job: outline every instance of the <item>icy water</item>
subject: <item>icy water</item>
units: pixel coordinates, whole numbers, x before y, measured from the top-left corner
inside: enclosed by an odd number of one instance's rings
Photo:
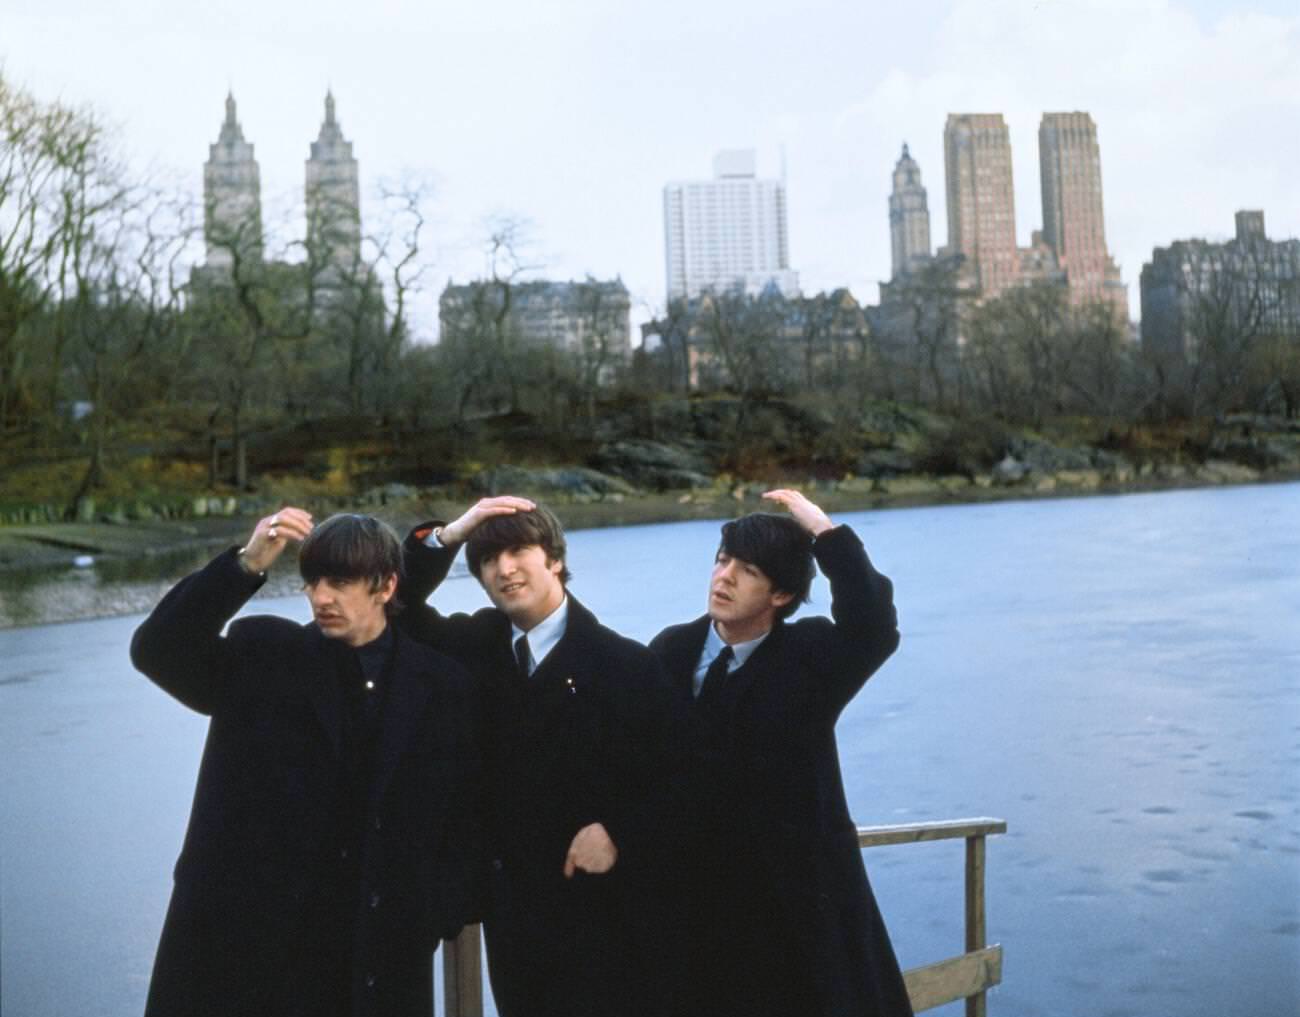
[[[838,726],[841,757],[855,817],[866,825],[989,815],[1006,819],[1010,832],[988,844],[989,939],[1005,946],[1004,984],[992,994],[990,1013],[1010,1017],[1084,1014],[1106,1017],[1286,1017],[1300,1008],[1300,484],[853,514],[847,516],[896,588],[904,644],[850,706]],[[0,631],[0,1011],[7,1017],[124,1017],[140,1013],[206,725],[132,672],[125,649],[138,617]],[[613,626],[641,638],[701,612],[717,524],[686,523],[573,534],[570,553],[574,592]],[[961,951],[963,850],[959,841],[868,850],[867,866],[905,968]],[[434,602],[449,609],[478,607],[483,597],[471,579],[450,582]],[[253,609],[305,616],[297,599],[257,601]],[[827,590],[819,583],[810,610],[826,610]]]

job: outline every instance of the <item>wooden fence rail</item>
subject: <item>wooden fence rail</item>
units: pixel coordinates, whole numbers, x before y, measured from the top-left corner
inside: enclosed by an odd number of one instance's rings
[[[944,960],[905,971],[904,978],[914,1011],[919,1012],[965,998],[967,1017],[987,1017],[986,991],[1001,981],[1002,950],[1000,945],[987,945],[985,902],[985,841],[988,836],[1005,833],[1007,826],[1005,820],[983,817],[969,819],[891,826],[858,827],[859,845],[863,848],[951,839],[965,839],[965,953]]]
[[[987,1017],[986,991],[1001,981],[1002,946],[986,944],[985,885],[985,841],[988,836],[1007,832],[1005,820],[984,817],[948,821],[858,828],[859,847],[866,848],[954,839],[965,839],[965,953],[903,972],[913,1008],[917,1013],[965,998],[967,1017]],[[484,1011],[480,927],[476,925],[466,927],[455,941],[443,944],[444,1017],[482,1017]]]

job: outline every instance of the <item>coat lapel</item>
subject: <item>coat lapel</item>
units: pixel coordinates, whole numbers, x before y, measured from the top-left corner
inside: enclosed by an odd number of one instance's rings
[[[768,661],[776,657],[779,652],[784,632],[784,621],[777,620],[767,636],[741,667],[730,674],[727,680],[732,686],[728,697],[733,704],[739,704],[748,693],[757,677],[772,670],[768,665]]]
[[[598,624],[594,615],[571,595],[566,593],[568,604],[564,634],[549,654],[539,664],[531,676],[531,681],[548,683],[559,682],[575,682],[575,664],[585,656],[584,648],[590,644],[590,634]]]
[[[709,631],[710,619],[705,615],[683,627],[677,637],[667,648],[667,658],[664,663],[671,682],[678,695],[689,701],[694,700],[694,682],[695,672]]]

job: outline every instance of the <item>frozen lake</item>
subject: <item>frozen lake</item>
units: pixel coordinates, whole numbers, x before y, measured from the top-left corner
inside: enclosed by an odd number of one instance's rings
[[[1251,1017],[1300,1013],[1300,485],[1286,485],[861,513],[839,518],[857,527],[878,566],[895,580],[903,644],[840,720],[839,741],[851,805],[859,823],[877,824],[989,815],[1007,819],[1010,833],[988,842],[989,939],[1005,946],[1004,985],[992,994],[990,1013],[1010,1017],[1087,1013],[1107,1017]],[[135,617],[0,631],[0,1011],[7,1017],[124,1017],[139,1014],[188,810],[205,724],[133,672],[126,655]],[[641,639],[701,612],[717,524],[686,523],[574,533],[569,548],[573,591],[609,624]],[[866,862],[902,963],[911,968],[962,949],[961,842],[871,849]],[[474,608],[485,601],[475,582],[450,582],[434,601],[446,609]],[[256,601],[252,609],[306,617],[299,599]],[[827,590],[819,583],[811,610],[826,610]]]

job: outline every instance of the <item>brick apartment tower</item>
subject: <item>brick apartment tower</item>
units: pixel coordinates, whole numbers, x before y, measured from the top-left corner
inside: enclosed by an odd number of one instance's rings
[[[926,189],[922,186],[919,166],[909,153],[908,146],[904,143],[901,155],[893,171],[893,188],[889,200],[889,214],[891,234],[892,278],[896,279],[913,270],[930,258],[930,223]]]
[[[1020,261],[1016,245],[1013,180],[1009,132],[1001,114],[949,114],[944,134],[948,231],[948,253],[960,253],[966,257],[966,269],[984,299],[995,298],[1018,280]]]
[[[1099,148],[1095,123],[1087,112],[1044,113],[1039,127],[1039,147],[1044,241],[1052,247],[1065,274],[1070,301],[1074,304],[1098,302],[1110,304],[1125,321],[1128,309],[1126,288],[1121,280],[1119,270],[1106,248]]]

